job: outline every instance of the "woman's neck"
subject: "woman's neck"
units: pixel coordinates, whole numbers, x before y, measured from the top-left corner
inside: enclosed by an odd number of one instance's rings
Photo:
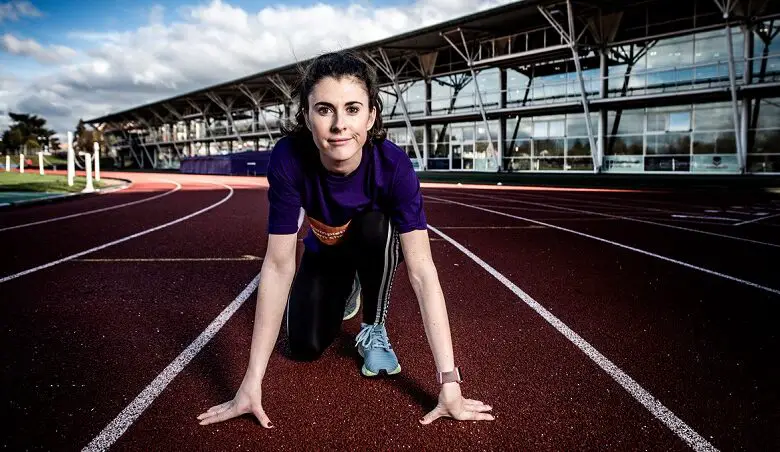
[[[326,157],[320,153],[320,160],[322,164],[328,172],[342,176],[347,176],[356,170],[359,166],[362,160],[363,151],[361,147],[350,159],[342,161],[335,161]]]

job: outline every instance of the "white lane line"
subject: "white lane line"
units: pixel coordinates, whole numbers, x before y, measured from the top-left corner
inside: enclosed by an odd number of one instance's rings
[[[1,232],[42,224],[68,219],[82,216],[97,213],[129,206],[154,200],[171,194],[181,189],[181,185],[177,182],[165,179],[161,179],[159,180],[176,185],[175,188],[167,192],[147,198],[118,205],[69,215],[60,217],[12,226],[0,229]]]
[[[263,260],[263,258],[251,255],[245,255],[241,257],[227,258],[117,258],[95,259],[74,259],[75,262],[201,262],[224,261],[252,261]]]
[[[259,273],[250,283],[211,323],[183,352],[179,355],[125,408],[81,451],[103,451],[108,449],[141,415],[163,391],[168,385],[216,334],[249,297],[259,285],[260,275]]]
[[[94,252],[150,233],[181,222],[201,214],[218,206],[225,202],[233,196],[234,190],[229,186],[221,183],[203,182],[215,185],[221,185],[229,190],[228,195],[218,202],[196,212],[172,221],[108,243],[83,251],[49,263],[1,278],[0,283],[3,283],[25,275],[33,273]]]
[[[749,220],[734,224],[734,226],[738,226],[742,225],[756,222],[764,220],[770,218],[772,218],[780,216],[780,214],[777,214],[773,215],[765,216],[751,220]]]
[[[627,245],[585,233],[543,222],[481,207],[450,200],[446,200],[450,203],[501,215],[545,226],[596,240],[639,253],[709,274],[733,281],[775,294],[780,295],[780,290],[760,285],[756,283],[735,277],[691,264]],[[439,199],[445,200],[443,197]]]
[[[464,253],[509,289],[589,357],[648,410],[696,451],[713,451],[718,450],[672,412],[657,399],[594,347],[507,278],[484,261],[459,243],[432,226],[427,227]]]
[[[440,226],[439,229],[501,229],[499,230],[508,229],[543,229],[545,226],[533,225],[528,225],[526,226]]]
[[[713,216],[697,215],[673,214],[672,217],[677,218],[683,218],[700,219],[713,220],[728,221],[737,222],[741,220],[737,219],[728,217],[719,217]]]
[[[675,229],[734,240],[746,242],[771,247],[780,248],[780,244],[771,243],[718,233],[662,223],[637,218],[590,211],[532,202],[513,199],[499,198],[503,201],[549,207],[556,209],[612,218],[648,224],[668,228]],[[470,196],[495,200],[497,197],[489,197],[473,194],[467,194]],[[426,196],[432,199],[442,199],[437,197]]]

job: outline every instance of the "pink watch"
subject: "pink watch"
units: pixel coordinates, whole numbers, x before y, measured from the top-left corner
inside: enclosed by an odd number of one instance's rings
[[[463,381],[461,372],[460,367],[456,367],[453,371],[445,372],[437,372],[437,380],[439,384],[443,384],[451,382],[456,382],[460,383]]]

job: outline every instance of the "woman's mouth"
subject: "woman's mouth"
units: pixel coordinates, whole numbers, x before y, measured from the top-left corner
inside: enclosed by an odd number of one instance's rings
[[[329,144],[333,146],[342,146],[346,144],[352,140],[349,138],[333,138],[328,140]]]

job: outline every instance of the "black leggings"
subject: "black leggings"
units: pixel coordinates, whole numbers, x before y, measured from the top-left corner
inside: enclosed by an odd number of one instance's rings
[[[362,294],[363,322],[367,324],[380,324],[385,322],[394,275],[399,264],[403,259],[400,249],[399,234],[387,217],[380,212],[372,211],[355,216],[350,224],[341,243],[329,246],[320,243],[318,252],[305,251],[291,288],[286,311],[288,340],[292,359],[307,361],[317,359],[332,342],[340,330],[346,304],[355,289],[356,278],[359,279]]]

